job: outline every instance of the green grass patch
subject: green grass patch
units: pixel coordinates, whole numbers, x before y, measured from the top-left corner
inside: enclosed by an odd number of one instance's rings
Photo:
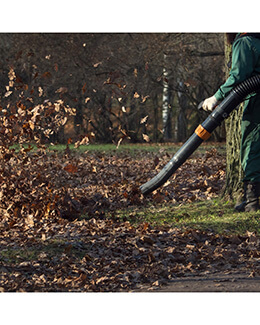
[[[80,247],[78,242],[72,243],[65,242],[61,239],[50,239],[44,242],[39,241],[39,243],[32,246],[26,247],[14,246],[1,249],[0,254],[0,261],[5,261],[5,262],[18,264],[24,261],[30,262],[45,259],[51,260],[54,257],[60,257],[64,254],[82,259],[85,256],[87,247],[86,245],[80,243]]]
[[[7,261],[11,263],[16,263],[26,260],[24,261],[29,261],[34,260],[37,258],[37,254],[39,254],[39,252],[37,250],[29,248],[13,247],[9,247],[1,250],[0,255],[0,260],[3,261],[3,260]]]
[[[83,153],[86,152],[95,153],[95,152],[107,154],[112,154],[110,153],[116,154],[121,153],[128,154],[132,156],[141,152],[153,152],[155,153],[161,150],[166,150],[172,152],[176,151],[181,147],[174,144],[170,145],[150,144],[152,145],[146,144],[123,144],[118,147],[114,144],[92,144],[80,146],[76,149],[72,143],[68,148],[73,152]],[[67,146],[59,144],[57,145],[49,145],[48,148],[49,151],[57,151],[61,152],[66,150]]]
[[[215,200],[195,202],[194,203],[170,204],[160,206],[155,206],[151,205],[144,207],[135,208],[131,210],[130,208],[126,211],[118,211],[115,216],[121,220],[126,220],[134,224],[145,222],[147,222],[154,226],[159,225],[169,225],[173,227],[198,229],[206,231],[210,231],[221,234],[238,234],[243,235],[248,231],[260,234],[260,211],[256,213],[240,213],[234,212],[234,203],[229,201],[225,201],[221,199],[215,199]]]
[[[111,154],[118,155],[123,154],[127,154],[130,156],[138,156],[138,154],[149,153],[155,153],[153,154],[164,152],[164,151],[173,156],[180,148],[183,144],[167,143],[152,143],[126,144],[122,144],[118,147],[114,144],[97,144],[82,145],[75,149],[74,144],[65,145],[67,144],[58,144],[50,145],[52,144],[45,145],[47,152],[54,152],[61,153],[65,152],[68,146],[72,153],[77,153],[79,154],[88,152],[90,153]],[[209,151],[215,148],[221,154],[225,154],[226,147],[224,143],[209,143],[205,142],[196,150],[195,155],[205,154],[208,150]],[[23,144],[24,149],[32,148],[29,152],[36,152],[38,148],[35,144]],[[18,152],[21,148],[19,144],[10,147],[13,148]]]
[[[70,144],[69,147],[71,151],[80,152],[101,152],[105,154],[114,153],[123,153],[133,155],[137,153],[145,152],[158,153],[156,152],[166,151],[173,154],[179,150],[182,144],[167,143],[169,144],[160,144],[122,144],[118,147],[114,144],[94,144],[84,145],[80,146],[76,149],[73,144]],[[224,154],[226,148],[224,143],[215,144],[209,143],[203,143],[197,150],[198,153],[203,154],[207,151],[216,148],[219,153]],[[62,151],[66,150],[66,145],[59,144],[57,145],[49,145],[48,148],[49,151]]]

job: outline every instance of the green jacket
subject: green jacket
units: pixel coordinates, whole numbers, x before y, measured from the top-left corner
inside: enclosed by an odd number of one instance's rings
[[[241,122],[241,146],[240,151],[241,159],[241,163],[244,173],[244,181],[260,182],[260,93],[256,94],[258,95],[252,94],[245,99],[243,103],[243,114]],[[241,34],[238,34],[232,46],[232,64],[229,76],[225,83],[220,87],[214,96],[219,100],[223,100],[237,84],[256,74],[260,74],[260,39],[249,35],[241,37]]]
[[[260,74],[260,39],[250,36],[246,36],[240,37],[242,33],[238,33],[232,47],[232,64],[228,79],[226,81],[219,89],[215,94],[216,100],[223,100],[234,87],[239,83],[256,74]]]

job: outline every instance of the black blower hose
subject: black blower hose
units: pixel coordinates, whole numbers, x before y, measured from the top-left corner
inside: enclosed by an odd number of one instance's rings
[[[182,146],[173,157],[157,175],[140,187],[142,194],[147,195],[165,183],[170,176],[183,164],[186,160],[200,145],[203,141],[208,139],[217,126],[219,126],[223,120],[227,118],[232,111],[251,93],[260,91],[260,74],[247,79],[235,87],[230,93],[214,110],[202,124],[198,126],[194,133]],[[200,109],[203,102],[197,107]]]

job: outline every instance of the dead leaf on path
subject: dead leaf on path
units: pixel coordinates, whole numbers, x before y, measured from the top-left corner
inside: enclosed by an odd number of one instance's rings
[[[77,166],[76,166],[72,164],[68,164],[64,167],[64,171],[65,170],[70,173],[77,173],[78,171],[78,170]]]

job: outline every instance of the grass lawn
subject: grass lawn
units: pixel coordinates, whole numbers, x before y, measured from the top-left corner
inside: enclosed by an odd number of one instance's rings
[[[140,143],[136,144],[122,144],[118,147],[114,144],[96,144],[82,145],[75,149],[74,144],[65,145],[67,144],[60,144],[46,145],[47,151],[54,152],[52,151],[60,152],[65,151],[68,146],[71,151],[77,153],[91,152],[95,153],[96,152],[120,154],[123,153],[133,155],[137,153],[145,153],[147,152],[156,153],[162,150],[166,150],[170,154],[175,154],[177,150],[179,150],[182,144],[168,143],[155,144],[143,143],[143,144]],[[217,149],[219,153],[225,153],[225,143],[216,143],[206,142],[201,144],[201,145],[196,151],[197,154],[203,154],[207,151],[213,148]],[[24,144],[23,146],[24,148],[33,147],[32,151],[37,150],[37,146],[33,144]],[[18,145],[12,146],[17,150],[21,147]]]
[[[158,206],[150,205],[149,206],[130,209],[123,211],[117,211],[116,217],[134,224],[138,224],[142,222],[149,222],[152,226],[161,225],[168,225],[172,227],[197,229],[207,231],[211,231],[219,234],[232,235],[236,234],[243,235],[249,232],[255,232],[260,234],[260,212],[252,213],[240,213],[234,212],[234,202],[229,201],[225,201],[221,198],[217,198],[207,201],[201,201],[190,203],[185,203],[170,205],[170,204]]]

